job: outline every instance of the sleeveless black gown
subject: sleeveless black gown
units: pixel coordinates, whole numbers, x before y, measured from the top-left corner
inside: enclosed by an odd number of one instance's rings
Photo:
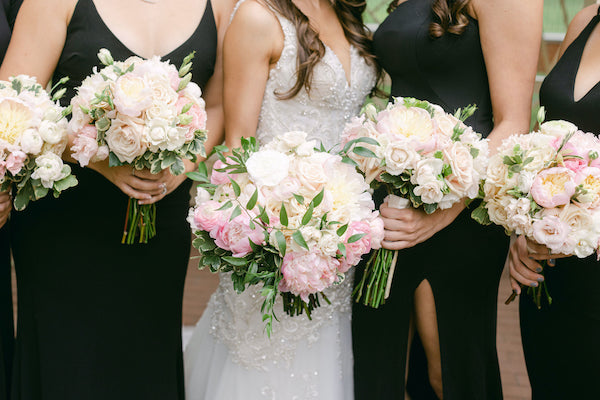
[[[66,191],[57,199],[50,197],[30,204],[24,212],[14,213],[11,230],[19,293],[16,351],[12,400],[122,400],[141,399],[171,400],[184,398],[181,338],[181,313],[184,282],[189,255],[191,234],[186,218],[188,211],[191,182],[187,181],[157,204],[157,236],[145,245],[121,245],[121,238],[128,197],[101,175],[89,169],[71,165],[80,185]],[[100,48],[107,48],[118,61],[134,55],[105,25],[91,0],[79,0],[67,30],[66,41],[54,74],[54,82],[64,76],[70,76],[65,104],[75,94],[74,90],[99,62],[96,55]],[[217,29],[209,0],[203,16],[193,35],[176,49],[163,57],[178,66],[191,51],[196,51],[193,67],[193,80],[203,88],[213,72],[217,43]]]
[[[554,300],[551,306],[544,302],[541,310],[537,309],[530,296],[520,295],[520,312],[522,340],[527,368],[532,388],[532,400],[600,399],[600,387],[598,383],[600,376],[600,291],[596,283],[600,280],[600,264],[594,255],[584,259],[573,257],[558,259],[555,268],[546,268],[544,273],[550,294]],[[544,81],[540,90],[540,101],[547,111],[547,120],[562,119],[574,122],[582,131],[600,134],[600,81],[580,101],[574,101],[574,84],[584,47],[591,33],[600,22],[600,15],[596,15],[589,24],[568,48]]]
[[[470,218],[470,210],[465,210],[454,222],[425,242],[412,248],[400,251],[391,293],[385,305],[376,310],[355,303],[353,310],[353,336],[355,364],[355,394],[357,400],[404,399],[408,331],[415,289],[424,279],[429,281],[435,298],[441,353],[444,400],[475,400],[502,399],[502,394],[496,348],[496,316],[498,285],[508,246],[508,239],[500,228],[481,226]],[[391,96],[415,97],[439,104],[448,112],[472,104],[478,105],[478,111],[466,122],[486,137],[493,128],[492,110],[487,75],[481,48],[477,21],[471,18],[465,32],[460,35],[448,34],[433,40],[427,31],[433,18],[431,7],[433,1],[408,0],[397,7],[380,26],[374,36],[374,50],[382,66],[390,75],[392,81]]]
[[[10,252],[9,227],[7,222],[0,230],[0,400],[8,399],[10,391],[10,384],[14,343],[13,307],[12,300],[11,275],[11,263]],[[4,57],[10,40],[12,27],[22,0],[3,0],[0,4],[0,63]]]

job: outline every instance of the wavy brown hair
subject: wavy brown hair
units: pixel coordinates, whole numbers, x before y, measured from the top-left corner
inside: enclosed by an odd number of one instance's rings
[[[435,0],[432,6],[432,10],[436,17],[429,27],[429,32],[432,37],[438,38],[447,33],[459,35],[463,33],[469,23],[468,14],[468,6],[471,0]],[[394,0],[388,8],[388,12],[392,11],[400,4],[400,0]]]
[[[297,95],[303,87],[310,93],[313,70],[315,66],[323,57],[325,53],[325,46],[318,34],[310,25],[308,17],[290,0],[261,0],[266,4],[294,24],[299,45],[297,59],[297,79],[293,87],[285,93],[276,93],[280,99],[289,99]],[[362,14],[366,7],[366,2],[362,0],[330,0],[347,39],[350,44],[356,48],[361,56],[366,59],[367,63],[376,67],[378,78],[382,75],[381,69],[375,59],[372,49],[372,36],[362,21]]]

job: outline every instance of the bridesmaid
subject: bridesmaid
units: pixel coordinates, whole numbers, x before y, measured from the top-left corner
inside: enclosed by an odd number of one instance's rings
[[[356,303],[353,310],[353,332],[355,363],[355,393],[357,399],[404,399],[410,314],[427,354],[429,382],[437,397],[449,400],[502,399],[502,394],[496,348],[496,314],[498,285],[506,253],[508,241],[501,230],[480,226],[470,218],[470,211],[461,203],[447,210],[441,210],[429,215],[414,209],[399,210],[390,208],[384,203],[380,208],[386,227],[385,248],[401,250],[390,297],[384,306],[376,311]],[[466,122],[484,136],[489,136],[491,152],[510,134],[528,132],[533,88],[542,30],[542,0],[527,1],[517,0],[399,0],[390,5],[393,10],[374,35],[374,51],[382,66],[392,78],[391,95],[415,97],[439,104],[448,112],[475,103],[480,109]]]
[[[33,203],[24,212],[12,213],[11,236],[19,290],[18,319],[12,398],[22,400],[36,399],[63,400],[149,399],[172,400],[184,398],[181,340],[181,312],[183,289],[189,254],[191,234],[186,220],[191,183],[184,175],[175,177],[167,171],[152,176],[148,171],[137,171],[133,176],[130,167],[109,168],[105,161],[85,168],[71,165],[80,183],[56,199],[49,197]],[[196,50],[192,79],[203,88],[209,117],[208,149],[222,141],[222,83],[220,45],[232,7],[227,0],[102,0],[63,0],[59,1],[29,0],[22,5],[4,64],[0,69],[0,78],[21,73],[35,76],[42,85],[69,75],[65,105],[74,94],[74,90],[99,62],[96,55],[100,48],[108,48],[116,60],[135,55],[145,57],[160,55],[179,66],[187,54]],[[121,245],[120,240],[129,195],[146,203],[157,203],[157,236],[147,245]],[[187,163],[187,171],[194,169],[193,163]]]
[[[0,193],[0,400],[8,399],[10,391],[10,384],[14,343],[13,309],[11,283],[11,266],[8,218],[11,208],[11,196],[7,193]],[[22,0],[3,0],[0,6],[0,60],[3,59],[10,40],[12,26]]]
[[[537,309],[530,296],[524,294],[520,299],[521,332],[526,363],[531,384],[533,400],[574,399],[600,399],[600,387],[597,382],[600,375],[600,292],[597,285],[600,278],[600,267],[595,255],[583,259],[553,255],[555,267],[544,271],[548,289],[553,299],[552,305],[544,303],[541,310]],[[579,12],[572,21],[560,50],[560,59],[544,81],[540,90],[540,101],[547,111],[546,120],[561,119],[571,121],[584,131],[600,134],[600,68],[600,9],[598,5],[592,5]],[[512,246],[510,267],[512,288],[517,293],[522,293],[518,283],[528,286],[535,286],[545,278],[533,271],[543,271],[539,261],[550,258],[545,247],[529,243],[521,236]]]

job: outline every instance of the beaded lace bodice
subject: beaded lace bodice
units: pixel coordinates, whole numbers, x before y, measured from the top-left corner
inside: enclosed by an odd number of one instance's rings
[[[270,72],[267,82],[256,135],[259,143],[266,143],[279,134],[293,130],[307,131],[309,138],[320,140],[327,149],[338,143],[345,123],[359,112],[365,98],[375,84],[375,71],[351,46],[351,81],[349,86],[343,67],[331,49],[327,48],[324,57],[314,69],[310,95],[303,89],[293,98],[281,101],[275,93],[284,93],[292,87],[295,81],[297,42],[294,25],[285,18],[278,16],[284,36],[284,46],[278,63]],[[234,361],[246,367],[267,370],[279,364],[283,367],[291,362],[298,340],[306,340],[310,344],[319,340],[319,328],[336,318],[350,318],[353,274],[351,269],[342,283],[325,291],[331,304],[321,301],[321,306],[312,313],[312,321],[305,316],[289,317],[283,311],[280,300],[276,306],[276,314],[279,321],[273,321],[273,331],[270,339],[266,336],[260,310],[263,300],[258,286],[249,287],[242,295],[235,293],[229,274],[221,274],[219,287],[210,299],[213,309],[211,332],[216,339],[227,345]]]

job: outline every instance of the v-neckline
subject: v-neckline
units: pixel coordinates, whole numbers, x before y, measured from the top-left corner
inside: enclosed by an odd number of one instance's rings
[[[352,63],[353,65],[353,48],[352,44],[349,44],[349,65],[350,71],[346,71],[343,64],[338,56],[335,52],[331,47],[321,40],[327,52],[328,51],[331,53],[333,58],[334,58],[341,68],[343,72],[346,86],[351,89],[353,81],[352,78],[352,74],[354,69]]]
[[[600,15],[598,14],[590,21],[590,25],[595,21],[595,25],[591,28],[583,45],[582,48],[575,71],[572,83],[571,93],[573,102],[577,104],[584,100],[591,93],[598,87],[600,86],[600,81],[597,82],[578,99],[575,99],[575,91],[577,79],[583,58],[584,53],[588,43],[589,39],[593,33],[599,26],[598,21],[600,19]]]
[[[141,58],[146,59],[147,57],[140,55],[134,51],[121,40],[108,26],[100,14],[95,5],[94,0],[89,0],[91,4],[93,10],[96,15],[101,23],[104,27],[116,41],[120,45],[128,52],[137,57]],[[159,55],[160,59],[164,59],[172,55],[182,48],[191,41],[202,24],[206,16],[210,6],[210,0],[206,0],[206,2],[203,14],[198,24],[190,36],[186,39],[179,45],[175,48],[164,55]]]

